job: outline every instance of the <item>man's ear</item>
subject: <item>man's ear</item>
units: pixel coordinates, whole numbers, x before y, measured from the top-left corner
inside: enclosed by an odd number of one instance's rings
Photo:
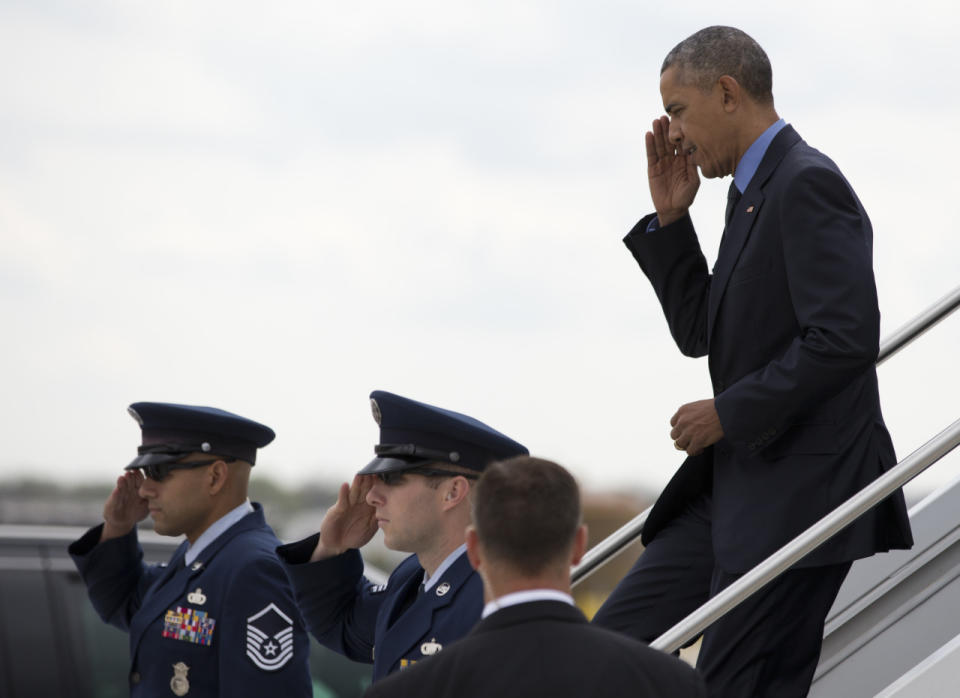
[[[459,475],[448,480],[443,488],[444,492],[442,500],[442,507],[444,511],[450,510],[456,506],[467,497],[470,490],[470,481],[466,478]]]
[[[208,481],[209,494],[215,495],[221,491],[226,485],[228,478],[229,471],[228,466],[224,460],[218,460],[209,466],[207,483]]]
[[[576,565],[581,561],[587,549],[588,535],[588,528],[586,524],[581,524],[577,530],[574,539],[571,557],[571,566]]]
[[[480,542],[475,528],[472,524],[467,526],[466,531],[466,550],[469,562],[473,568],[479,572],[482,565],[482,553],[480,549]]]
[[[728,75],[723,75],[718,80],[717,87],[720,91],[723,109],[728,113],[734,111],[739,107],[742,96],[742,89],[738,82],[732,77]]]

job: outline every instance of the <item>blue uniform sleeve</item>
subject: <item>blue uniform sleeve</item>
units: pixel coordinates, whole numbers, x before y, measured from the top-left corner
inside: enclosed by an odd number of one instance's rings
[[[323,645],[356,661],[372,663],[377,618],[384,596],[373,592],[374,585],[362,576],[363,564],[359,551],[350,550],[341,555],[315,562],[309,562],[309,556],[316,544],[316,535],[298,543],[282,546],[277,550],[310,633]]]
[[[282,566],[270,550],[235,569],[223,604],[223,611],[218,623],[215,642],[219,643],[218,655],[220,684],[219,695],[225,698],[235,696],[281,696],[285,698],[310,698],[312,689],[309,673],[309,639]]]
[[[106,622],[125,631],[129,630],[130,623],[152,581],[162,573],[163,568],[147,565],[142,561],[143,553],[137,538],[136,527],[125,536],[101,542],[102,524],[87,531],[83,536],[68,547],[68,551],[75,564],[88,591],[88,595],[98,615]]]

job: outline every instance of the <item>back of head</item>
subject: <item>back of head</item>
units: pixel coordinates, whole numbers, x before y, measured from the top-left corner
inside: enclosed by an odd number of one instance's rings
[[[697,32],[681,42],[668,53],[661,68],[661,74],[671,67],[675,68],[684,83],[695,85],[704,91],[710,91],[722,75],[730,75],[753,100],[760,104],[772,104],[772,69],[767,55],[757,42],[744,32],[736,28],[723,26],[711,26]]]
[[[489,465],[476,486],[473,503],[473,522],[480,543],[489,559],[507,564],[522,574],[536,575],[553,566],[568,566],[570,553],[581,518],[580,495],[576,481],[562,466],[547,460],[525,456],[519,456]]]

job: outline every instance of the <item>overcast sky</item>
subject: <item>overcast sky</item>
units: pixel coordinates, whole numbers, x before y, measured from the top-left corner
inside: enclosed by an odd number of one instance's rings
[[[757,39],[772,59],[777,110],[809,143],[833,157],[851,181],[874,221],[875,265],[885,336],[959,284],[960,92],[957,87],[960,12],[955,3],[808,2],[781,7],[769,2],[510,1],[397,3],[0,0],[0,430],[0,478],[31,474],[86,481],[112,477],[134,454],[140,433],[124,408],[139,400],[215,405],[270,424],[279,436],[261,455],[256,471],[288,483],[346,480],[372,456],[377,434],[366,396],[381,388],[470,414],[567,466],[591,489],[660,488],[680,462],[668,436],[668,420],[680,404],[710,396],[706,360],[683,359],[673,344],[653,293],[620,239],[650,207],[642,135],[662,110],[658,82],[661,59],[676,42],[710,23],[738,25]],[[949,319],[879,370],[884,411],[901,458],[957,418],[959,316]],[[704,181],[692,213],[709,263],[715,259],[728,180]],[[920,484],[943,482],[960,472],[953,456]]]

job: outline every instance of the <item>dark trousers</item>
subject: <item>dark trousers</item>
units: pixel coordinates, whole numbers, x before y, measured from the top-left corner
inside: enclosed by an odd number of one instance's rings
[[[848,562],[835,565],[788,570],[705,630],[697,664],[712,697],[766,696],[784,698],[807,696],[820,653],[825,618],[852,563]],[[649,643],[742,575],[726,573],[714,564],[710,531],[710,499],[705,496],[687,507],[686,511],[660,531],[594,617],[593,622]]]

